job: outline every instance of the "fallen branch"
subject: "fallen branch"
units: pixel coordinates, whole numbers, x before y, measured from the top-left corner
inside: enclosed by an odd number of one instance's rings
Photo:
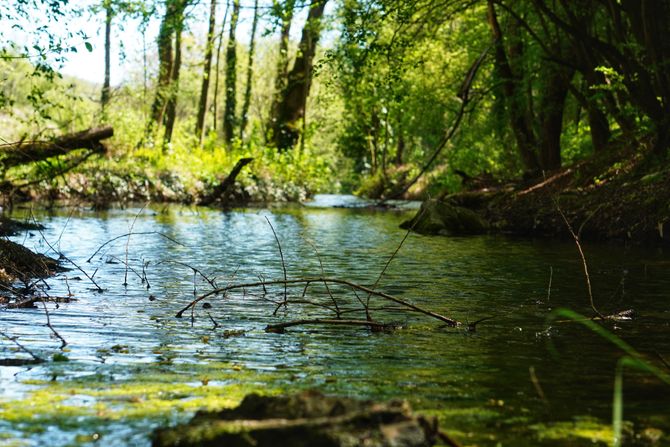
[[[279,333],[284,333],[285,328],[303,325],[338,325],[361,326],[369,327],[374,330],[381,331],[394,326],[393,324],[388,324],[366,320],[354,320],[332,319],[306,319],[267,325],[264,332]]]
[[[19,343],[17,339],[18,337],[14,336],[14,337],[10,336],[4,332],[0,331],[0,334],[8,340],[15,344],[18,348],[20,350],[31,356],[35,363],[41,363],[45,360],[35,354],[30,350],[23,345]]]
[[[105,152],[105,147],[100,141],[112,137],[114,132],[112,126],[103,126],[105,127],[93,128],[78,132],[61,136],[49,141],[34,141],[13,143],[0,146],[0,159],[5,168],[16,166],[43,160],[60,155],[64,155],[74,150],[81,149],[89,149],[95,152]]]
[[[235,284],[213,290],[193,300],[176,314],[176,318],[181,318],[185,312],[193,307],[199,302],[211,296],[227,292],[231,290],[252,288],[263,287],[271,285],[301,285],[307,283],[326,283],[343,285],[396,303],[420,313],[441,321],[450,327],[456,327],[460,325],[458,321],[429,310],[424,309],[406,301],[383,292],[377,291],[365,286],[360,285],[347,280],[332,278],[314,277],[316,278],[306,278],[287,280],[262,281],[250,283]]]

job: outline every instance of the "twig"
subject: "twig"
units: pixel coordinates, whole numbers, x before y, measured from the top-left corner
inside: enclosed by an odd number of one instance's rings
[[[277,235],[273,226],[266,215],[265,218],[269,225],[272,231],[276,241],[280,256],[281,260],[284,278],[284,281],[287,281],[287,272],[285,262],[281,245]],[[284,285],[284,293],[285,303],[288,299],[286,282]]]
[[[219,325],[214,319],[208,311],[207,314],[209,318],[213,324],[212,330],[214,330],[219,327]]]
[[[18,337],[14,337],[10,336],[4,332],[0,330],[0,335],[1,335],[13,343],[22,351],[26,353],[32,357],[35,361],[41,363],[45,361],[44,359],[35,354],[30,350],[18,342]]]
[[[325,277],[325,271],[321,257],[317,248],[314,243],[306,239],[304,239],[307,244],[311,246],[315,253],[319,262],[321,271],[321,275]],[[329,287],[327,282],[324,282],[324,285],[335,307],[337,315],[337,318],[340,318],[340,312],[337,301],[334,297]]]
[[[211,285],[212,288],[216,288],[218,287],[214,279],[211,279],[207,276],[200,270],[186,263],[180,261],[174,260],[165,260],[157,263],[156,265],[158,265],[166,263],[170,263],[180,265],[188,268],[192,270],[196,274],[200,276],[207,282]]]
[[[550,266],[550,273],[548,286],[547,295],[547,303],[550,301],[552,284],[553,276],[553,266]]]
[[[125,261],[126,259],[125,265],[126,267],[124,277],[124,281],[123,285],[127,287],[128,261],[128,256],[130,240],[133,230],[135,224],[137,219],[142,212],[148,205],[151,201],[147,201],[138,212],[135,216],[130,226],[128,235],[125,247]]]
[[[129,270],[133,273],[143,282],[143,278],[141,274],[136,270],[129,265],[127,261],[119,258],[115,256],[110,256],[110,258],[124,264],[125,268],[126,268],[126,272]],[[126,285],[128,284],[123,284]]]
[[[660,353],[655,351],[655,353],[660,360],[663,365],[669,370],[670,370],[670,364]]]
[[[67,346],[67,342],[55,329],[51,324],[50,320],[50,316],[45,302],[43,299],[39,299],[43,305],[47,321],[46,325],[47,325],[52,332],[57,338],[61,340],[61,344],[60,348],[61,350]]]
[[[111,243],[119,239],[133,235],[158,235],[176,244],[185,247],[187,246],[174,239],[160,232],[151,231],[149,232],[133,232],[120,235],[109,240],[100,246],[86,261],[90,263],[93,258],[106,246]]]
[[[449,327],[455,327],[461,325],[458,321],[429,310],[424,309],[409,302],[385,293],[374,290],[368,287],[357,284],[347,280],[332,278],[315,277],[317,278],[306,278],[287,280],[278,280],[230,285],[223,288],[215,289],[195,299],[176,314],[176,318],[181,318],[184,312],[192,308],[199,302],[213,295],[224,293],[231,290],[261,287],[269,285],[297,285],[304,284],[308,282],[327,282],[331,284],[339,284],[392,301],[403,306],[446,323]]]
[[[65,224],[62,229],[60,233],[56,243],[60,251],[60,245],[62,237],[68,225],[75,210],[76,209],[72,208],[70,213],[69,214]]]
[[[579,235],[575,233],[572,227],[564,213],[560,207],[558,202],[555,198],[554,201],[555,205],[559,213],[566,225],[568,229],[574,240],[581,258],[586,281],[590,304],[592,309],[597,316],[604,320],[607,318],[595,307],[589,272],[587,263],[580,241]]]
[[[542,401],[543,403],[548,404],[548,401],[544,392],[536,375],[534,366],[530,366],[529,371],[530,379],[535,389],[535,390]]]
[[[57,254],[63,259],[71,264],[78,270],[87,277],[96,288],[96,289],[100,294],[104,291],[95,281],[92,276],[87,273],[77,264],[58,250],[55,249],[49,242],[44,235],[40,228],[36,229],[40,234],[42,238],[49,248]],[[31,216],[36,225],[37,222],[31,210]]]

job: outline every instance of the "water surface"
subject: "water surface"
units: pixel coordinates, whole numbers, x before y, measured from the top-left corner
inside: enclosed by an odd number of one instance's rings
[[[158,425],[183,421],[199,409],[233,405],[247,392],[275,393],[314,387],[331,394],[378,399],[406,398],[421,412],[439,417],[446,430],[467,445],[589,445],[609,439],[614,371],[621,351],[575,322],[546,320],[553,309],[566,307],[591,316],[581,262],[572,242],[514,239],[498,236],[455,238],[410,235],[378,284],[380,290],[466,323],[490,316],[473,331],[440,327],[440,322],[409,312],[373,311],[372,317],[404,326],[393,333],[373,333],[357,327],[296,327],[283,334],[265,333],[266,324],[302,318],[332,316],[326,309],[294,304],[273,314],[284,294],[283,286],[240,290],[205,300],[179,320],[174,314],[212,286],[198,272],[220,285],[283,278],[282,263],[268,219],[279,237],[289,278],[322,276],[340,278],[367,285],[373,284],[406,233],[397,227],[407,213],[321,207],[317,206],[223,212],[209,209],[166,206],[120,209],[103,212],[66,208],[35,214],[48,228],[13,238],[32,249],[54,256],[45,239],[92,277],[105,290],[100,294],[77,268],[48,281],[50,297],[73,295],[72,303],[47,303],[51,324],[69,344],[62,353],[70,361],[20,367],[0,367],[0,442],[18,445],[79,445],[98,440],[106,445],[150,445],[149,432]],[[619,244],[597,245],[585,243],[596,304],[605,313],[634,308],[634,319],[604,325],[662,367],[659,357],[670,359],[670,312],[668,308],[670,258],[663,250],[632,248]],[[649,375],[630,373],[624,377],[625,420],[629,431],[645,437],[665,433],[658,445],[670,445],[670,388]],[[41,308],[0,310],[0,329],[45,358],[61,352]],[[367,296],[333,286],[331,291],[342,307],[360,309]],[[303,298],[328,305],[333,301],[323,286],[312,285]],[[0,341],[0,358],[27,357],[6,340]],[[130,231],[141,233],[113,241],[89,262],[88,258],[105,242]],[[288,289],[291,296],[302,300],[303,288]],[[18,210],[15,216],[29,218],[28,210]],[[372,307],[387,305],[372,298]]]

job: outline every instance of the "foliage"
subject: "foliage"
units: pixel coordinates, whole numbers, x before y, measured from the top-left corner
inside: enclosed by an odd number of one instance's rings
[[[301,138],[288,155],[274,154],[264,146],[272,134],[278,90],[288,81],[281,78],[282,64],[301,55],[293,41],[285,55],[277,56],[277,31],[284,31],[307,5],[273,2],[259,18],[266,31],[257,43],[252,69],[249,122],[242,140],[228,141],[224,152],[220,121],[225,95],[229,104],[238,104],[225,114],[239,116],[247,85],[245,75],[224,88],[225,80],[247,69],[249,46],[245,40],[226,37],[229,26],[218,21],[217,48],[233,44],[237,62],[228,68],[222,55],[210,77],[209,108],[205,123],[208,139],[201,147],[192,134],[199,105],[205,37],[193,24],[204,17],[205,3],[184,2],[181,73],[177,79],[161,80],[156,71],[156,46],[150,46],[124,84],[115,88],[104,116],[91,98],[98,97],[97,87],[62,79],[58,69],[69,53],[91,50],[90,37],[75,29],[59,30],[72,17],[113,13],[113,26],[125,33],[133,22],[144,36],[161,20],[169,3],[164,1],[103,0],[88,7],[66,0],[13,0],[0,6],[1,37],[8,43],[0,51],[3,74],[0,97],[7,141],[43,138],[108,121],[117,129],[110,156],[103,161],[92,161],[73,173],[108,185],[85,188],[80,177],[77,193],[119,189],[126,180],[137,194],[119,194],[119,198],[148,195],[190,201],[225,174],[239,156],[255,156],[255,164],[239,178],[250,197],[296,199],[314,191],[355,191],[377,197],[398,189],[422,169],[455,120],[461,104],[461,90],[473,61],[488,47],[488,55],[473,80],[471,99],[460,127],[410,195],[421,196],[461,188],[461,177],[493,176],[504,180],[518,178],[522,173],[535,177],[603,151],[615,152],[626,145],[664,161],[670,141],[667,86],[670,42],[665,33],[655,33],[653,40],[645,30],[659,30],[670,13],[666,4],[653,13],[633,2],[619,2],[608,7],[590,0],[574,8],[542,1],[523,3],[496,0],[467,2],[426,0],[340,0],[328,20],[328,32],[316,54],[305,122],[291,124]],[[160,91],[177,120],[174,134],[150,123],[164,113],[151,107],[151,100]],[[59,163],[53,161],[31,171],[42,176]],[[52,188],[67,187],[67,178],[48,181]],[[140,183],[155,185],[140,195]],[[158,192],[169,182],[176,190]],[[123,52],[124,36],[114,42]]]

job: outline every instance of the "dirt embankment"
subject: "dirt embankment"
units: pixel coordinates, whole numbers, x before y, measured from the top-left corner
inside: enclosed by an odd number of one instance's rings
[[[626,240],[640,243],[657,244],[666,244],[670,242],[670,167],[649,167],[637,163],[639,159],[633,158],[623,162],[613,163],[605,169],[599,169],[598,164],[592,160],[566,168],[533,182],[480,189],[442,196],[438,200],[441,214],[445,214],[444,207],[465,208],[475,212],[488,223],[486,231],[531,236],[565,237],[570,235],[566,219],[576,233],[592,240]],[[433,215],[427,208],[420,220],[430,219]],[[432,233],[457,233],[446,227]]]

